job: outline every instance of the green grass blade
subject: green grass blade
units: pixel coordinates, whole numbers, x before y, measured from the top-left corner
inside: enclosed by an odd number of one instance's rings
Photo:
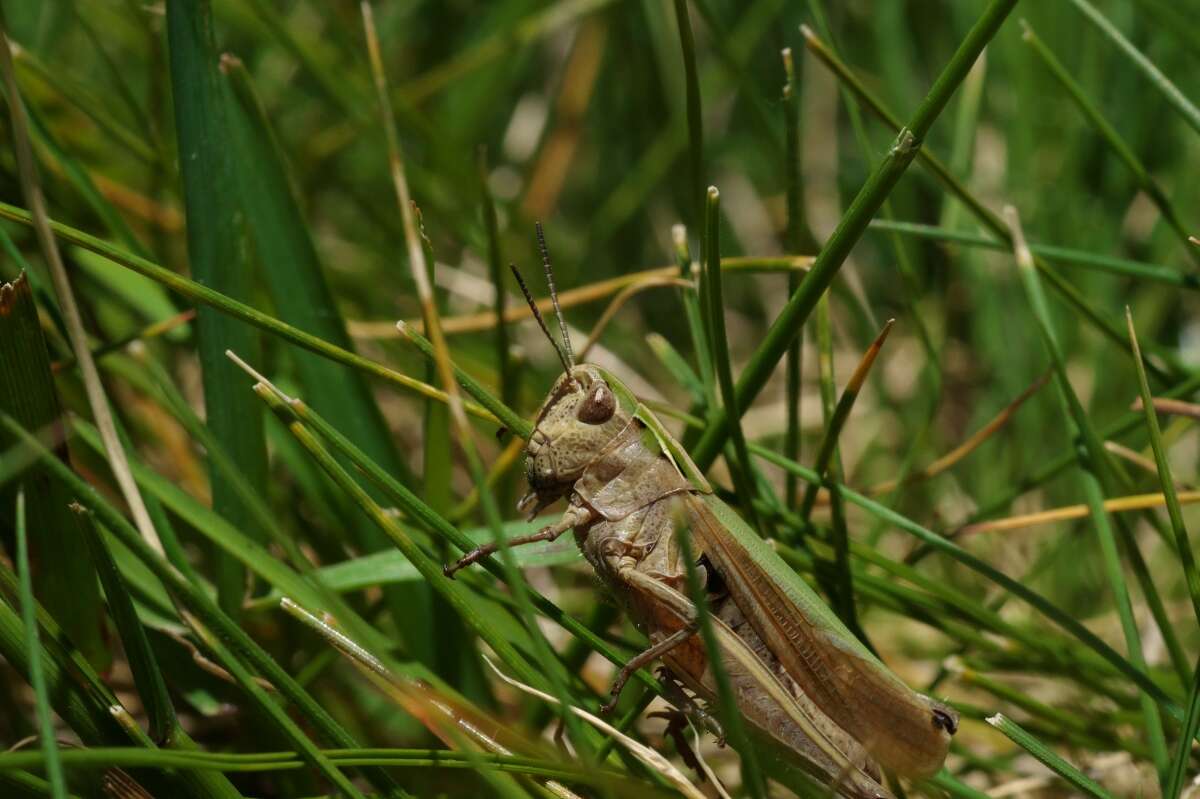
[[[544,779],[554,779],[600,786],[610,784],[627,795],[636,790],[644,791],[644,786],[632,784],[621,773],[610,770],[583,769],[572,764],[539,758],[476,752],[456,752],[437,749],[359,748],[324,749],[324,754],[333,762],[349,766],[375,765],[393,768],[425,769],[430,768],[463,769],[477,766]],[[144,750],[127,747],[102,747],[89,749],[78,749],[63,753],[64,760],[75,769],[103,769],[109,767],[175,769],[185,770],[214,769],[231,773],[268,773],[302,768],[306,765],[296,752],[286,751],[243,753],[196,752],[180,753],[161,750]],[[16,751],[0,753],[0,772],[6,773],[11,769],[38,767],[42,765],[41,755],[33,752]]]
[[[39,659],[54,709],[67,725],[88,745],[134,743],[144,747],[152,744],[139,728],[128,729],[119,724],[111,711],[115,706],[124,709],[117,697],[76,650],[71,649],[70,642],[43,608],[36,606],[41,631],[39,638]],[[31,681],[31,650],[27,645],[28,631],[17,610],[9,602],[20,594],[19,577],[4,566],[0,568],[0,652],[16,671]]]
[[[1126,318],[1129,331],[1131,349],[1136,368],[1147,428],[1163,493],[1165,498],[1178,555],[1196,616],[1200,621],[1200,579],[1184,522],[1167,453],[1164,445],[1142,359],[1131,311],[1126,307]],[[1171,760],[1163,795],[1173,799],[1181,795],[1190,758],[1191,743],[1200,725],[1200,664],[1195,670],[1187,704],[1187,709],[1177,751]]]
[[[1200,663],[1198,663],[1194,673],[1176,753],[1172,759],[1164,792],[1164,796],[1170,799],[1176,799],[1181,796],[1186,785],[1191,753],[1197,733],[1200,728]]]
[[[1104,116],[1096,104],[1049,48],[1036,34],[1026,21],[1022,19],[1023,38],[1032,48],[1115,155],[1129,168],[1140,188],[1155,205],[1179,238],[1185,249],[1193,259],[1200,261],[1200,253],[1188,245],[1188,232],[1173,203],[1129,145],[1116,129]]]
[[[832,344],[827,296],[820,301],[826,307],[822,310],[819,305],[818,329],[820,338],[819,351],[823,361],[822,394],[826,406],[825,430],[814,460],[814,471],[822,476],[838,460],[837,451],[838,440],[871,369],[894,324],[894,319],[888,321],[864,354],[835,405],[832,366]],[[817,487],[810,484],[806,490],[799,511],[800,517],[807,523],[817,497]]]
[[[1080,457],[1080,481],[1095,529],[1107,577],[1121,623],[1129,658],[1134,666],[1144,671],[1146,666],[1141,642],[1110,519],[1103,507],[1106,486],[1113,485],[1113,470],[1109,457],[1067,376],[1064,359],[1031,254],[1027,248],[1015,209],[1010,206],[1005,209],[1007,222],[1013,233],[1016,262],[1035,319],[1055,373],[1070,430],[1070,439],[1082,441]],[[1144,694],[1142,702],[1147,738],[1151,744],[1155,766],[1161,776],[1166,768],[1165,738],[1158,709],[1150,696]],[[1143,591],[1156,591],[1153,582],[1143,582]],[[1171,628],[1168,624],[1162,631],[1167,635]]]
[[[382,633],[358,621],[355,614],[319,583],[315,583],[291,570],[262,545],[221,516],[188,494],[172,481],[134,461],[131,465],[135,476],[141,486],[173,513],[201,534],[218,550],[237,560],[245,568],[273,587],[313,607],[322,607],[337,615],[354,633],[375,648],[388,648],[388,639]],[[94,448],[99,445],[94,429],[77,420],[75,428],[81,441]],[[313,569],[310,562],[305,570]]]
[[[256,168],[238,170],[241,192],[274,308],[280,320],[345,350],[354,351],[340,311],[324,275],[325,270],[312,239],[309,225],[296,199],[296,181],[277,136],[243,64],[226,56],[221,65],[237,100],[231,117],[245,161]],[[397,453],[383,416],[361,373],[298,348],[292,352],[300,379],[314,406],[332,419],[377,461],[407,482],[414,480],[410,470]]]
[[[94,489],[63,464],[57,463],[45,447],[6,414],[0,414],[0,424],[34,452],[55,478],[65,483],[76,495],[80,504],[95,514],[100,522],[134,555],[151,570],[173,596],[207,628],[215,631],[228,646],[278,689],[280,694],[296,705],[297,709],[321,735],[332,742],[346,746],[357,746],[352,737],[266,652],[227,615],[220,610],[219,606],[204,590],[190,582],[146,543],[128,521]],[[392,779],[382,771],[366,770],[368,777],[376,787],[394,796],[405,796]],[[299,750],[307,753],[319,770],[330,772],[329,763],[301,732],[296,741]],[[300,732],[294,723],[269,708],[264,708],[286,733],[293,735]],[[267,699],[277,708],[274,699]]]
[[[39,565],[33,580],[41,602],[64,627],[90,662],[104,669],[111,659],[95,609],[99,601],[91,559],[82,544],[83,532],[67,506],[70,497],[57,484],[47,481],[38,469],[25,479],[27,512],[33,536],[32,549]],[[0,409],[18,419],[29,430],[62,431],[62,412],[51,369],[47,347],[27,275],[23,272],[14,282],[0,284]],[[0,493],[6,513],[12,506],[13,488],[4,488]],[[10,435],[0,435],[0,448],[7,450],[15,441]],[[59,456],[66,458],[65,446],[59,445]]]
[[[1160,484],[1164,495],[1177,551],[1197,619],[1200,622],[1200,577],[1183,517],[1167,452],[1165,448],[1145,370],[1131,312],[1127,305],[1126,318],[1129,333],[1131,350],[1137,371],[1139,390],[1143,405],[1147,430],[1157,469]]]
[[[1153,697],[1173,718],[1182,719],[1183,711],[1164,689],[1141,668],[1135,666],[1077,620],[1074,615],[1058,607],[1022,582],[1006,575],[985,561],[931,530],[843,484],[839,484],[834,488],[848,502],[861,508],[945,554],[1025,601],[1043,615],[1094,651],[1112,666]],[[751,453],[797,475],[806,482],[820,484],[821,477],[808,468],[785,459],[777,453],[758,445],[750,444]]]
[[[1051,245],[1045,245],[1029,242],[1028,247],[1035,256],[1057,264],[1072,265],[1132,278],[1151,281],[1194,291],[1200,290],[1200,278],[1166,266]],[[1011,245],[1004,241],[972,233],[916,223],[885,220],[876,220],[871,223],[870,228],[953,244],[1003,251],[1011,250]]]
[[[527,440],[532,432],[532,424],[507,407],[459,366],[454,365],[454,373],[459,385],[499,421],[510,433]],[[396,323],[403,337],[415,346],[428,359],[434,359],[434,351],[432,343],[410,326],[402,322]]]
[[[842,469],[838,441],[872,365],[895,321],[889,320],[868,349],[835,404],[831,323],[829,317],[829,299],[827,294],[818,302],[817,315],[818,361],[824,419],[826,427],[814,461],[814,471],[828,481],[841,482]],[[837,615],[857,637],[870,647],[867,637],[858,622],[849,563],[849,537],[842,500],[835,492],[831,495],[833,561],[831,570],[818,569],[817,574],[831,598]],[[809,484],[805,490],[799,511],[801,523],[807,526],[817,493],[817,485]]]
[[[100,193],[87,170],[60,145],[56,137],[36,111],[29,108],[31,132],[41,148],[49,153],[70,182],[83,199],[103,222],[110,232],[125,247],[143,257],[147,253],[117,209]]]
[[[979,18],[916,111],[909,125],[903,129],[885,157],[873,171],[840,221],[836,230],[819,254],[811,270],[772,325],[739,379],[738,408],[746,408],[759,393],[795,335],[837,273],[872,218],[921,148],[922,141],[988,41],[993,37],[1014,6],[1016,0],[992,0]],[[730,421],[725,414],[715,414],[712,422],[693,452],[693,458],[701,469],[711,465],[729,435]]]
[[[232,298],[244,300],[251,295],[252,284],[245,243],[244,210],[236,172],[258,168],[250,164],[234,165],[237,143],[231,123],[228,93],[219,76],[209,0],[169,0],[166,10],[171,82],[187,221],[189,265],[196,281]],[[238,371],[224,355],[230,348],[248,358],[258,360],[259,337],[250,327],[210,308],[200,308],[197,315],[198,347],[202,370],[207,423],[218,441],[239,465],[249,485],[258,493],[265,493],[267,462],[261,410],[250,396],[237,389]],[[244,586],[244,571],[229,557],[217,554],[215,579],[222,609],[234,618],[239,612]],[[251,516],[224,475],[214,468],[210,475],[215,510],[239,526],[251,524]]]
[[[1200,109],[1187,98],[1178,87],[1157,68],[1152,61],[1140,51],[1098,10],[1086,0],[1070,0],[1095,26],[1121,50],[1164,96],[1170,105],[1175,108],[1193,129],[1200,134]]]
[[[702,279],[705,287],[702,292],[707,302],[704,311],[705,326],[710,344],[713,369],[716,376],[724,413],[732,420],[731,437],[737,458],[737,464],[730,464],[730,470],[738,495],[744,499],[742,507],[752,528],[763,533],[752,502],[755,494],[753,476],[734,385],[728,338],[726,332],[720,262],[720,199],[717,187],[709,187],[706,199],[704,221],[704,269]]]
[[[107,684],[99,677],[54,621],[39,605],[36,609],[42,633],[40,637],[41,661],[54,709],[88,746],[103,745],[134,744],[152,749],[155,745],[136,723],[120,723],[119,718],[131,718]],[[222,774],[196,770],[175,778],[152,778],[154,787],[160,786],[167,795],[182,793],[195,799],[240,799],[241,795]],[[0,652],[16,670],[29,674],[31,651],[26,645],[26,629],[17,615],[6,602],[0,600]],[[0,567],[0,593],[15,597],[19,592],[17,575]],[[166,744],[176,750],[195,750],[195,744],[180,728]]]
[[[116,627],[133,676],[134,682],[148,720],[148,731],[151,738],[158,741],[166,740],[175,733],[178,721],[167,686],[128,591],[112,557],[94,524],[94,519],[90,515],[82,514],[86,530],[85,539],[103,586],[110,614]]]
[[[674,381],[686,390],[693,406],[702,406],[706,399],[706,388],[696,373],[681,353],[673,347],[669,341],[660,335],[651,333],[647,337],[647,346]]]
[[[374,463],[335,429],[298,399],[293,399],[282,408],[294,415],[294,419],[310,426],[342,456],[346,458],[386,492],[388,496],[410,519],[453,544],[460,552],[465,553],[475,548],[476,542],[447,521],[414,493]],[[562,611],[540,594],[531,590],[530,597],[540,613],[563,627],[579,639],[586,641],[590,647],[614,664],[623,665],[626,660],[601,637]],[[507,580],[507,574],[492,558],[484,558],[479,564],[500,580]],[[636,678],[657,692],[662,692],[658,682],[639,670]]]
[[[430,596],[427,587],[421,586],[427,595],[413,600],[413,604],[428,607],[422,615],[432,621],[425,635],[430,651],[426,656],[436,667],[436,671],[455,684],[461,684],[461,673],[471,673],[480,685],[484,684],[482,667],[474,653],[474,647],[461,645],[470,635],[447,604],[438,597]],[[449,405],[426,398],[423,419],[424,446],[421,483],[424,497],[436,511],[444,515],[453,508],[453,453],[450,447],[441,446],[440,442],[451,442]],[[431,243],[424,229],[423,218],[418,209],[416,213],[429,284],[435,284],[435,261]],[[434,363],[426,363],[425,380],[433,385],[440,383]],[[436,310],[441,299],[440,293],[434,290],[431,303]],[[448,551],[443,547],[437,551],[445,558]],[[425,320],[425,327],[429,330],[429,320]]]
[[[50,783],[32,774],[14,769],[15,770],[0,770],[0,786],[4,786],[8,792],[4,795],[17,799],[41,799],[51,795],[52,789]],[[67,799],[80,799],[76,794],[66,793]]]
[[[163,156],[143,137],[114,117],[107,102],[91,93],[75,76],[65,75],[61,70],[51,68],[36,58],[29,50],[24,49],[14,56],[14,61],[20,71],[29,75],[48,86],[67,103],[73,105],[94,122],[99,129],[112,139],[118,147],[146,164],[159,164]],[[28,78],[21,82],[28,85]]]
[[[366,799],[350,780],[309,738],[257,681],[253,673],[216,634],[200,622],[193,620],[189,625],[203,644],[215,654],[216,658],[229,672],[240,688],[248,694],[257,706],[283,733],[296,746],[302,757],[323,774],[340,794],[351,799]]]
[[[795,255],[813,251],[817,249],[807,222],[801,183],[800,99],[791,48],[784,48],[783,53],[785,80],[783,91],[783,109],[786,129],[785,144],[787,225],[787,248]],[[803,331],[790,344],[787,352],[785,386],[786,417],[783,450],[784,456],[795,461],[801,461],[801,433],[800,429],[803,362]],[[789,508],[796,507],[799,496],[797,478],[789,473],[786,477],[784,500]],[[795,294],[802,276],[798,274],[789,274],[788,285],[789,296]]]
[[[977,197],[937,158],[923,145],[917,155],[920,161],[946,189],[962,202],[977,220],[1011,247],[1012,233],[1002,219]],[[846,87],[880,119],[895,130],[903,130],[901,122],[833,52],[811,34],[806,36],[808,47],[838,78]],[[1081,313],[1084,318],[1111,341],[1124,348],[1124,335],[1114,323],[1090,304],[1081,292],[1038,257],[1034,262],[1045,280]],[[1173,352],[1157,349],[1154,354],[1163,361],[1163,365],[1151,363],[1151,368],[1157,378],[1169,381],[1172,374],[1185,374],[1187,370]]]
[[[487,238],[488,267],[490,280],[495,292],[493,311],[497,320],[504,320],[507,303],[507,294],[503,289],[506,279],[496,204],[489,183],[489,175],[486,152],[481,148],[479,155],[479,165],[482,211]],[[516,407],[519,387],[517,370],[512,357],[508,325],[498,323],[493,329],[493,340],[495,368],[499,376],[499,401],[505,406],[511,408]],[[515,478],[511,475],[503,479],[495,488],[497,501],[501,507],[512,507],[515,497]]]
[[[710,669],[717,688],[718,705],[721,712],[720,716],[727,736],[741,756],[742,787],[755,799],[764,799],[767,795],[766,785],[761,772],[756,752],[750,744],[744,721],[738,707],[715,633],[704,587],[701,583],[692,546],[690,531],[680,527],[677,538],[687,573],[688,592],[696,608],[697,624],[708,655]]]
[[[689,172],[688,179],[690,201],[688,210],[689,216],[684,223],[697,230],[706,218],[706,195],[705,188],[703,126],[700,89],[695,54],[695,44],[686,0],[674,0],[675,19],[679,37],[685,77]]]
[[[1112,795],[1098,784],[1051,750],[1047,746],[1002,714],[997,714],[987,719],[989,723],[1015,743],[1064,779],[1073,787],[1085,794],[1102,799],[1113,799]]]
[[[273,128],[243,64],[227,55],[222,60],[222,69],[236,98],[230,120],[244,161],[257,167],[238,171],[239,184],[272,302],[281,320],[349,352],[354,349],[324,275],[324,269],[309,232],[309,225],[297,202],[296,183]],[[296,347],[291,354],[307,397],[377,461],[405,482],[415,484],[415,477],[392,443],[394,438],[362,374]],[[424,586],[416,585],[389,588],[386,598],[394,620],[416,659],[432,664],[435,639],[430,623],[430,594]],[[375,526],[356,516],[357,523],[349,526],[356,545],[366,551],[382,551],[389,544]]]
[[[297,422],[288,422],[291,414],[268,387],[261,385],[256,390],[271,409],[277,413],[293,435],[337,484],[344,491],[377,523],[404,555],[420,572],[425,581],[446,600],[477,635],[489,644],[500,658],[526,682],[535,685],[544,685],[546,674],[516,651],[511,642],[495,634],[494,627],[478,616],[475,609],[466,599],[462,585],[446,577],[439,566],[419,547],[408,533],[377,505],[337,462],[308,428]]]
[[[59,755],[46,679],[42,665],[42,649],[38,639],[38,629],[32,577],[30,570],[29,549],[24,491],[20,487],[17,492],[15,505],[16,565],[20,582],[21,617],[26,631],[26,647],[29,654],[29,671],[39,726],[39,741],[45,761],[45,767],[54,799],[63,799],[66,795],[66,783]]]
[[[710,344],[705,333],[704,318],[706,304],[703,296],[704,284],[700,265],[693,263],[689,247],[686,226],[676,225],[672,230],[672,238],[674,246],[676,263],[682,276],[692,281],[692,287],[682,291],[681,296],[691,341],[697,364],[697,372],[704,395],[698,404],[708,410],[715,405],[716,385]]]
[[[425,396],[445,397],[444,393],[406,375],[323,340],[197,282],[178,275],[156,264],[123,251],[94,236],[57,222],[51,222],[52,231],[64,240],[83,247],[100,255],[114,264],[124,267],[150,278],[182,296],[274,334],[283,339],[330,359],[383,379],[404,389]],[[487,420],[498,419],[516,432],[528,428],[528,423],[496,401],[493,410],[499,411],[502,417],[469,402],[466,407],[468,413]],[[28,211],[0,202],[0,217],[31,226],[32,222]]]

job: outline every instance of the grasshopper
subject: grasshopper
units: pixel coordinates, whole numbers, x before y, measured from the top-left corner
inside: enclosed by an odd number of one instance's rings
[[[713,703],[717,692],[707,652],[697,632],[696,609],[687,592],[687,571],[678,542],[684,526],[691,535],[722,659],[738,706],[774,777],[800,766],[807,775],[849,797],[888,797],[881,771],[917,779],[930,776],[941,767],[959,720],[955,711],[911,690],[852,635],[820,597],[727,505],[715,495],[709,482],[651,411],[616,376],[593,364],[575,364],[539,225],[539,243],[562,342],[551,335],[518,271],[512,269],[538,322],[560,358],[564,369],[542,405],[526,450],[525,472],[530,489],[517,506],[531,518],[561,498],[568,504],[558,520],[534,534],[510,540],[508,546],[554,539],[571,529],[583,556],[652,645],[621,668],[613,686],[611,708],[628,678],[640,667],[661,659],[676,680],[706,702]],[[486,544],[445,568],[448,575],[496,551]]]

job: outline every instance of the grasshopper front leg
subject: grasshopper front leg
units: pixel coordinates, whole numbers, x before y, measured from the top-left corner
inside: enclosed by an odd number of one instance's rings
[[[591,509],[579,505],[571,504],[558,521],[531,535],[521,536],[508,540],[507,547],[513,547],[540,541],[553,541],[568,530],[591,521],[595,515]],[[500,547],[493,542],[475,548],[453,563],[443,567],[443,574],[451,579],[457,571],[495,553]]]

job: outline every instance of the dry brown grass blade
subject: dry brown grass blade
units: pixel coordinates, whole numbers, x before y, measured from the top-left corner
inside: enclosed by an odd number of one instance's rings
[[[672,265],[646,269],[560,292],[558,296],[561,307],[565,309],[601,300],[618,292],[630,285],[649,278],[681,278],[679,267]],[[806,270],[813,261],[813,256],[782,256],[776,257],[740,256],[721,259],[722,269],[728,271],[743,271],[762,270],[777,271]],[[442,330],[447,335],[486,331],[497,325],[497,315],[491,311],[442,318]],[[363,339],[392,339],[401,337],[392,321],[348,321],[348,330],[353,337]],[[504,322],[509,325],[532,317],[532,311],[523,303],[512,303],[505,309]],[[540,312],[548,314],[554,310],[550,297],[537,299],[536,305]],[[406,324],[424,334],[423,321],[407,319]]]
[[[955,537],[981,533],[1008,531],[1061,521],[1072,520],[1087,517],[1090,511],[1085,504],[1077,504],[1021,515],[967,525],[956,531]],[[1102,504],[1106,513],[1111,513],[1150,509],[1165,506],[1165,497],[1160,493],[1124,496],[1107,500]],[[1180,504],[1192,504],[1200,502],[1200,491],[1179,492],[1178,497]]]
[[[486,480],[490,487],[503,475],[523,456],[526,444],[525,440],[517,436],[512,436],[510,441],[493,461],[488,471]],[[448,516],[452,521],[464,519],[477,509],[480,498],[478,488],[472,487],[466,497],[456,506],[451,510]]]
[[[1156,412],[1163,414],[1183,416],[1200,421],[1200,404],[1191,403],[1186,401],[1168,398],[1156,398],[1152,400]],[[1131,411],[1141,411],[1143,407],[1141,398],[1137,398],[1131,405]]]
[[[1157,467],[1154,461],[1138,452],[1115,441],[1108,440],[1104,442],[1105,449],[1114,456],[1121,458],[1156,477],[1158,476]],[[1174,482],[1177,487],[1186,490],[1192,488],[1191,484],[1176,479]]]
[[[636,757],[649,767],[657,771],[684,795],[690,799],[707,799],[676,767],[658,752],[626,735],[609,723],[581,708],[569,706],[567,710],[590,724],[603,733],[616,739]],[[552,696],[512,678],[500,670],[488,657],[484,656],[484,661],[501,680],[512,687],[550,704],[558,704],[559,700]],[[722,786],[721,793],[727,796]]]
[[[677,277],[671,277],[651,276],[639,282],[628,285],[615,296],[606,308],[592,330],[584,344],[577,354],[577,360],[586,361],[588,353],[597,342],[607,326],[626,303],[639,293],[652,288],[663,287],[681,287],[686,288],[692,285],[691,281]]]
[[[316,615],[286,596],[280,599],[280,608],[315,631],[362,673],[383,694],[417,720],[446,746],[455,751],[482,751],[503,755],[512,755],[518,750],[527,753],[539,751],[537,744],[523,738],[509,726],[425,682],[394,672],[369,650],[340,631],[336,619],[328,613]],[[582,799],[559,782],[548,780],[542,783],[549,792],[561,799]]]
[[[89,405],[106,452],[110,467],[140,534],[156,552],[163,555],[163,548],[131,471],[125,451],[119,439],[109,403],[90,349],[81,314],[56,239],[53,235],[32,149],[26,115],[17,85],[5,21],[0,15],[0,64],[8,100],[16,158],[22,190],[32,217],[34,230],[51,276],[73,351],[77,358]]]
[[[868,495],[877,495],[889,493],[898,487],[929,479],[947,470],[968,456],[1008,423],[1022,405],[1048,382],[1051,374],[1049,369],[986,424],[961,444],[932,462],[924,468],[907,476],[901,480],[889,480],[872,487],[867,491]]]
[[[473,433],[467,418],[458,383],[455,378],[443,332],[440,326],[425,256],[406,177],[405,169],[374,21],[373,11],[369,0],[362,0],[360,6],[372,75],[383,120],[388,149],[389,168],[401,215],[410,268],[421,305],[428,337],[433,346],[438,374],[444,388],[451,417],[454,422],[461,446],[471,447]]]
[[[522,206],[522,215],[527,219],[545,218],[554,211],[584,130],[583,121],[596,85],[608,38],[608,22],[601,16],[583,21],[575,38],[564,71],[553,112],[554,125],[547,133],[531,173]]]

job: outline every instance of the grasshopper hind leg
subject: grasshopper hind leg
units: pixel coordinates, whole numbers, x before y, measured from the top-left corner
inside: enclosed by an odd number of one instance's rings
[[[725,731],[719,720],[713,715],[692,696],[687,691],[683,683],[669,667],[663,666],[656,672],[664,687],[663,698],[674,708],[699,728],[704,729],[714,735],[719,746],[725,747]]]

